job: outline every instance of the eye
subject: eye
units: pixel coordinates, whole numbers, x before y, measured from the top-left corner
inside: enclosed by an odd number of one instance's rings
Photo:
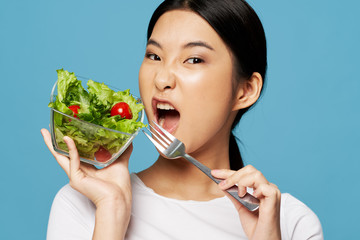
[[[194,57],[192,58],[190,58],[185,61],[186,62],[192,64],[197,64],[202,63],[205,61],[200,58]]]
[[[155,54],[151,53],[146,53],[146,58],[149,58],[150,60],[159,61],[161,60],[159,56]]]

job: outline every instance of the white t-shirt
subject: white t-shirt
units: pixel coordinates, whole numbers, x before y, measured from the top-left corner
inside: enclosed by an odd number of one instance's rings
[[[239,216],[232,203],[226,196],[208,201],[176,200],[159,195],[145,185],[136,174],[131,174],[133,200],[131,220],[126,236],[126,240],[163,239],[184,239],[188,240],[195,239],[217,240],[221,239],[232,240],[247,239],[240,222]],[[53,201],[48,225],[47,240],[54,240],[91,239],[95,222],[95,206],[89,199],[66,184],[59,192]],[[304,204],[289,194],[284,193],[281,199],[281,234],[283,240],[288,239],[302,240],[307,239],[323,239],[321,224],[316,215]]]

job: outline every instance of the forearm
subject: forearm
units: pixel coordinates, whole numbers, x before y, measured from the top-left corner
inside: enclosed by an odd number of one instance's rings
[[[102,239],[113,240],[124,239],[130,219],[130,211],[131,207],[128,207],[114,203],[112,203],[105,206],[99,206],[96,211],[95,218],[95,225],[93,237],[94,240]]]

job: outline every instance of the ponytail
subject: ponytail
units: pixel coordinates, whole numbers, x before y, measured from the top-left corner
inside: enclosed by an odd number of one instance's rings
[[[230,167],[231,170],[238,170],[243,167],[244,167],[244,165],[240,152],[236,139],[233,133],[231,131],[230,135],[229,148]]]

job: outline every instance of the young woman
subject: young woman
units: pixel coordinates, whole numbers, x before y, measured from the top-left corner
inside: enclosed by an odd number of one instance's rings
[[[49,131],[42,129],[45,142],[70,179],[70,184],[60,190],[53,203],[48,228],[48,239],[236,239],[323,239],[320,221],[309,208],[289,194],[281,194],[278,188],[267,180],[260,171],[249,165],[244,167],[232,130],[246,111],[258,100],[264,83],[267,63],[265,34],[261,22],[251,7],[244,0],[165,0],[154,13],[149,24],[146,52],[139,74],[140,92],[149,122],[155,121],[185,143],[187,152],[195,158],[212,169],[212,175],[223,180],[218,186],[195,167],[183,159],[169,160],[160,155],[154,164],[142,172],[129,174],[127,166],[132,146],[113,164],[101,170],[80,162],[74,142],[69,137],[64,138],[70,150],[70,158],[65,157],[53,151]],[[254,189],[253,194],[261,201],[258,212],[251,212],[225,194],[223,190],[238,185],[240,196],[245,195],[247,187]]]

